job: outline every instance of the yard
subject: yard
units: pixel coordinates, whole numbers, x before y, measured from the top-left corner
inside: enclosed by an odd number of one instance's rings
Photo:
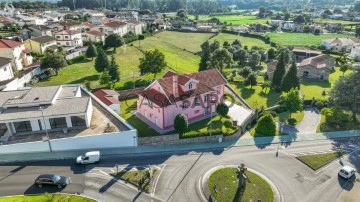
[[[150,174],[148,169],[145,169],[141,170],[137,170],[123,171],[113,174],[115,177],[125,181],[132,184],[140,189],[145,191],[148,193],[150,190],[152,186],[151,180],[149,174]],[[156,169],[152,169],[152,176],[156,176],[154,175],[159,171]]]
[[[238,185],[238,174],[236,168],[224,168],[214,172],[210,177],[208,183],[208,187],[212,195],[217,201],[226,202],[232,201],[241,202],[257,201],[260,199],[264,202],[272,202],[274,198],[272,190],[269,184],[263,179],[259,176],[249,171],[246,171],[246,176],[248,177],[248,181],[245,184],[245,189],[239,192]],[[214,190],[214,185],[216,185],[216,190]]]
[[[341,152],[331,152],[333,153],[318,154],[312,155],[308,155],[300,156],[296,157],[297,159],[311,168],[311,169],[316,170],[322,167],[336,159],[340,157],[345,153]]]
[[[0,198],[0,202],[20,202],[18,201],[27,202],[60,202],[67,201],[86,202],[95,202],[95,201],[90,199],[79,196],[74,195],[58,194],[50,194],[44,193],[46,194],[38,195],[32,195],[20,196],[4,197]]]
[[[345,37],[354,37],[354,35],[336,34],[324,34],[318,35],[302,33],[277,33],[273,32],[266,35],[270,37],[271,42],[274,42],[282,46],[310,46],[312,45],[319,46],[322,40],[324,39],[328,39]]]
[[[317,18],[312,21],[315,23],[323,24],[327,24],[331,23],[329,24],[341,23],[343,25],[356,24],[360,24],[359,22],[349,21],[342,20],[328,19],[321,18]]]
[[[230,34],[220,33],[219,35],[211,39],[211,42],[215,40],[219,41],[221,45],[226,41],[230,43],[231,44],[234,40],[239,39],[242,44],[242,46],[248,46],[249,48],[249,49],[253,46],[257,46],[262,48],[266,50],[270,48],[271,47],[267,44],[266,44],[261,40],[253,38],[248,37],[244,37],[236,35]]]
[[[229,15],[211,16],[206,16],[202,15],[204,16],[199,16],[199,21],[203,21],[208,20],[215,17],[219,19],[221,23],[227,22],[227,25],[233,24],[231,25],[240,25],[244,24],[249,25],[255,23],[260,23],[264,24],[271,19],[267,18],[260,19],[255,16],[251,16],[235,15]]]

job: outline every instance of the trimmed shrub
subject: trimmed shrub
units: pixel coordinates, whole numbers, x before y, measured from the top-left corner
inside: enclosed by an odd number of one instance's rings
[[[183,114],[180,114],[176,115],[176,116],[174,120],[174,127],[175,129],[180,135],[184,133],[188,128],[188,121],[187,117]]]
[[[220,103],[220,105],[219,103],[216,109],[217,113],[221,115],[223,117],[227,116],[227,115],[229,111],[229,107],[224,103]]]
[[[271,114],[267,114],[263,116],[262,116],[259,120],[255,129],[256,132],[260,134],[267,135],[275,135],[276,133],[276,125],[274,120]]]
[[[315,107],[320,110],[324,107],[324,103],[322,101],[318,101],[315,103]]]
[[[71,64],[72,64],[76,63],[81,62],[85,59],[85,57],[82,53],[82,55],[80,55],[69,60],[68,61],[69,66]]]

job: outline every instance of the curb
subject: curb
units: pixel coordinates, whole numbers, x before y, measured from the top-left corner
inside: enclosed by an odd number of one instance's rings
[[[236,168],[239,166],[237,165],[221,165],[212,168],[205,173],[200,179],[199,181],[200,181],[199,189],[202,199],[206,202],[208,201],[205,192],[207,192],[206,186],[210,176],[216,171],[223,168]],[[276,186],[271,180],[261,173],[251,168],[247,167],[248,170],[259,176],[267,182],[270,186],[274,194],[274,202],[282,202],[284,201],[282,196],[279,190]]]
[[[78,196],[84,198],[90,199],[97,202],[101,202],[97,200],[90,197],[86,196],[82,194],[71,194],[58,192],[56,193],[51,193],[51,195],[55,195],[56,194],[61,195],[65,195]],[[26,195],[17,195],[1,196],[0,198],[8,198],[20,196],[35,196],[44,195],[42,194],[28,194]]]

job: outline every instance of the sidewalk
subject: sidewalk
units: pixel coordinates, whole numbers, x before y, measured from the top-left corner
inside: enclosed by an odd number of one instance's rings
[[[232,147],[243,146],[251,146],[255,145],[260,148],[266,148],[267,145],[273,144],[280,143],[286,146],[291,145],[292,142],[299,141],[306,141],[330,139],[354,137],[360,137],[360,130],[356,131],[352,130],[350,131],[343,131],[322,133],[312,134],[275,136],[269,137],[261,137],[253,138],[246,136],[241,137],[237,140],[219,143],[201,143],[193,144],[175,145],[153,146],[149,146],[126,148],[121,148],[99,149],[102,155],[113,155],[136,154],[150,153],[163,152],[169,152],[173,153],[176,152],[200,150],[209,149],[223,149]],[[63,159],[67,159],[71,158],[73,159],[77,156],[82,154],[88,150],[77,150],[75,151],[69,151],[45,153],[30,153],[22,154],[0,155],[0,162],[6,162],[30,160],[40,160]]]

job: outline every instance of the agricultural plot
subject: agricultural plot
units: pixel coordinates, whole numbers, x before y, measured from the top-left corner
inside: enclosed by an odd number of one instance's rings
[[[261,23],[263,24],[270,20],[269,18],[264,18],[260,19],[255,16],[251,16],[235,15],[225,15],[221,16],[199,16],[199,21],[208,20],[214,17],[219,19],[221,23],[225,23],[226,22],[229,26],[229,24],[236,25],[246,24],[247,25],[255,23]]]
[[[262,48],[266,50],[270,48],[270,45],[266,44],[261,40],[255,38],[245,37],[240,36],[231,34],[220,33],[219,35],[211,39],[211,41],[217,40],[222,44],[226,41],[230,43],[231,44],[234,40],[239,39],[242,44],[242,46],[248,46],[249,48],[253,46],[257,46]]]

